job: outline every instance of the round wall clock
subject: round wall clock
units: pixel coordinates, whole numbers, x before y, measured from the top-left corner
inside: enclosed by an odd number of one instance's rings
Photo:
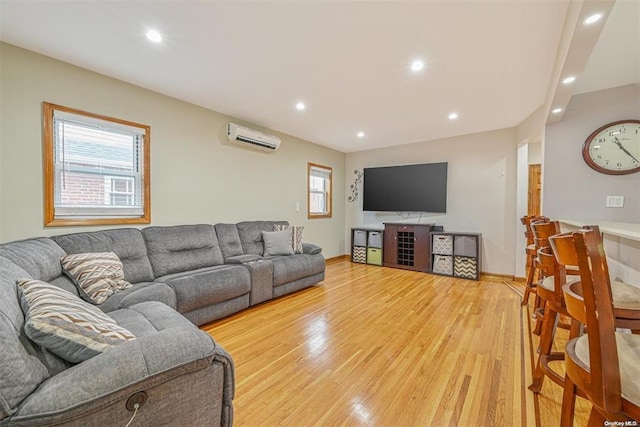
[[[593,169],[601,173],[617,175],[634,173],[640,171],[640,120],[630,119],[609,123],[597,129],[585,140],[582,152],[585,162]]]

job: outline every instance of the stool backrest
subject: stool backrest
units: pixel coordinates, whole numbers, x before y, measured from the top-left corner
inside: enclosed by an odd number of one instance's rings
[[[601,236],[598,229],[585,230],[572,233],[580,274],[580,282],[584,307],[581,312],[574,313],[585,318],[588,335],[589,355],[590,364],[589,371],[589,388],[585,391],[592,403],[604,413],[615,414],[622,412],[621,386],[619,362],[615,334],[615,322],[609,273]],[[554,245],[559,246],[561,237],[551,238]],[[565,289],[571,287],[565,284]],[[570,309],[569,314],[574,315]]]
[[[532,222],[549,222],[549,218],[542,216],[525,216],[520,219],[522,223],[525,227],[525,236],[527,239],[527,246],[534,243],[534,239],[532,230],[531,225]]]
[[[549,246],[549,237],[560,233],[560,226],[558,221],[551,221],[543,222],[540,221],[536,222],[532,222],[531,226],[534,238],[534,242],[537,250],[543,247]]]

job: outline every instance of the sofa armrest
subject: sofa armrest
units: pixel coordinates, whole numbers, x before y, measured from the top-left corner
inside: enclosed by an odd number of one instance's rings
[[[224,377],[219,382],[223,389],[219,391],[214,390],[216,384],[206,384],[210,396],[221,395],[223,412],[232,417],[232,400],[234,396],[234,369],[232,359],[210,336],[196,328],[186,327],[176,327],[138,338],[114,348],[68,369],[47,380],[33,393],[22,402],[12,421],[17,422],[37,419],[40,423],[69,421],[88,416],[100,409],[118,402],[127,400],[133,393],[146,390],[171,381],[175,378],[208,368],[212,364],[222,364],[221,371]],[[169,395],[166,404],[169,411],[172,403]],[[194,390],[183,390],[187,395]],[[118,410],[126,413],[124,406]]]
[[[303,253],[312,255],[314,254],[318,254],[322,252],[322,248],[320,246],[310,243],[303,243]]]

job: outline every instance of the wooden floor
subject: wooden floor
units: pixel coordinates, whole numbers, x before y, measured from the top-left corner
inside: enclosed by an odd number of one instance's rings
[[[309,425],[400,426],[551,426],[559,424],[561,388],[547,380],[538,400],[526,388],[531,382],[531,358],[536,342],[529,339],[529,312],[519,306],[523,286],[502,280],[470,281],[395,269],[377,267],[338,261],[327,264],[326,279],[322,284],[258,306],[203,327],[233,356],[236,365],[235,426],[305,426]],[[588,406],[579,401],[577,426],[585,425]]]

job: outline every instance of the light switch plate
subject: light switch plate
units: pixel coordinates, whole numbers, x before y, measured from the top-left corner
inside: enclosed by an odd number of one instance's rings
[[[606,207],[621,208],[624,206],[624,196],[607,196],[606,203]]]

